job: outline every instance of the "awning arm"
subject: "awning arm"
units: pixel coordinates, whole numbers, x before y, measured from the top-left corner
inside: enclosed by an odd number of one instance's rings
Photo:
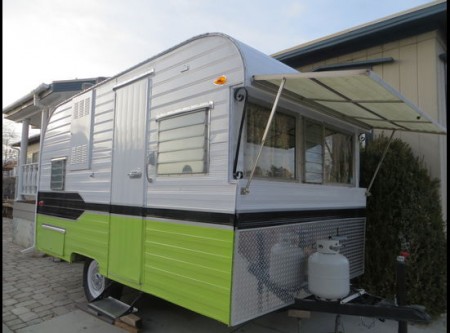
[[[386,146],[382,156],[378,164],[373,176],[367,189],[365,194],[368,198],[371,195],[370,190],[376,177],[381,166],[389,148],[396,130],[393,130],[388,142],[387,146]]]
[[[266,139],[272,122],[273,118],[275,114],[278,103],[282,92],[286,81],[286,77],[283,77],[276,96],[268,121],[266,125],[265,130],[263,135],[258,153],[251,172],[246,185],[245,187],[241,189],[241,195],[245,195],[249,193],[249,187],[252,180],[259,160],[263,149],[265,144]]]

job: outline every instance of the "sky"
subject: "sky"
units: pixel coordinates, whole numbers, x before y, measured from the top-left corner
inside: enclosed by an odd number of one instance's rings
[[[269,55],[329,35],[431,2],[430,0],[249,0],[230,0],[224,1],[208,0],[17,0],[3,0],[2,40],[3,46],[2,108],[7,107],[43,83],[49,84],[53,81],[88,78],[103,76],[110,77],[194,36],[209,32],[222,32]]]

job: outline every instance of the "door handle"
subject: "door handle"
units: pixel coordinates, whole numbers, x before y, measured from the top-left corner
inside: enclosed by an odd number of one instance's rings
[[[135,170],[131,170],[128,174],[128,175],[130,179],[141,178],[142,176],[142,171],[139,169]]]

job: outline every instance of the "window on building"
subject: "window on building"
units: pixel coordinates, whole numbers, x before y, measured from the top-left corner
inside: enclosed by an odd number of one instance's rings
[[[353,136],[312,121],[304,120],[304,181],[308,183],[332,183],[351,184],[353,180]]]
[[[38,163],[39,159],[39,152],[36,152],[32,153],[31,163]]]
[[[296,175],[295,173],[296,127],[296,118],[279,112],[277,112],[274,117],[254,173],[255,177],[273,178],[291,180],[295,179]],[[247,121],[247,138],[244,153],[246,175],[248,176],[251,172],[261,146],[261,142],[270,114],[270,109],[263,106],[252,103],[247,103],[246,107]]]
[[[163,175],[186,174],[201,174],[207,172],[208,138],[208,108],[204,108],[187,113],[179,114],[159,119],[159,142],[157,166],[157,175]]]
[[[51,161],[51,179],[50,188],[53,190],[64,190],[65,183],[66,165],[66,158],[62,158],[64,159],[55,159]]]

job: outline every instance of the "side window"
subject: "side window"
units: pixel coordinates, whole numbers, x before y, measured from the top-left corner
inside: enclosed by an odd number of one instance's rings
[[[50,188],[53,190],[64,190],[65,183],[66,165],[66,158],[62,158],[64,159],[55,159],[51,161],[51,179]]]
[[[304,181],[307,183],[318,183],[316,184],[328,183],[351,184],[353,180],[353,136],[305,119],[304,138]]]
[[[353,181],[353,136],[339,132],[329,128],[325,128],[324,133],[324,179],[326,183],[334,183],[351,184]]]
[[[255,177],[273,178],[291,180],[295,178],[296,123],[296,118],[279,112],[277,112],[274,117],[270,128],[256,168],[254,173]],[[247,140],[244,153],[246,175],[250,174],[260,148],[261,142],[270,113],[269,109],[260,105],[251,103],[247,103],[246,107],[247,117]]]
[[[35,152],[33,153],[32,154],[32,158],[31,163],[37,163],[39,160],[39,152]]]
[[[309,121],[305,121],[304,136],[304,181],[307,183],[323,183],[323,152],[322,125]]]
[[[159,120],[159,143],[157,165],[157,175],[163,175],[188,174],[201,174],[207,172],[208,158],[207,144],[208,134],[208,109],[204,108],[196,111],[165,117]]]

